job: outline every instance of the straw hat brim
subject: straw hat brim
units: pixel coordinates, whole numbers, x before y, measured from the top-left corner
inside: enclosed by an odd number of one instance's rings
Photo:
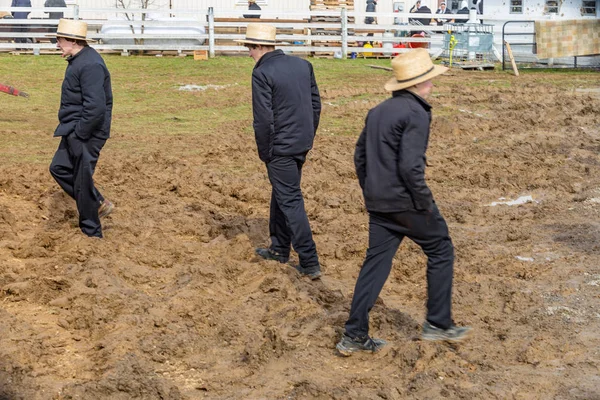
[[[98,41],[93,39],[87,38],[83,38],[79,36],[66,34],[60,34],[55,33],[51,34],[46,34],[45,37],[56,38],[60,37],[77,40],[83,40],[92,43],[98,42]]]
[[[405,89],[417,84],[424,82],[437,76],[442,74],[448,70],[448,68],[443,66],[438,65],[434,65],[431,69],[424,74],[410,79],[399,81],[394,77],[389,80],[384,86],[385,90],[390,91],[390,92]]]
[[[289,44],[289,43],[281,41],[270,41],[258,39],[242,39],[238,40],[233,40],[238,43],[245,44],[252,44],[270,46],[281,45],[285,45]]]

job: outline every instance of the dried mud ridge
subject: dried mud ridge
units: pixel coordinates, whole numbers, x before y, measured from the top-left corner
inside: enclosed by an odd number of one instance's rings
[[[196,137],[143,138],[145,153],[130,153],[108,143],[98,167],[97,183],[118,208],[105,222],[105,240],[92,240],[78,234],[74,204],[51,181],[45,165],[0,165],[0,302],[0,399],[399,399],[454,398],[585,399],[600,398],[598,297],[600,244],[599,205],[600,99],[591,95],[555,89],[527,74],[511,87],[496,84],[498,75],[456,73],[440,79],[435,98],[428,178],[441,210],[447,218],[456,248],[454,311],[456,321],[474,326],[473,339],[458,347],[415,340],[424,314],[425,289],[424,258],[414,244],[403,243],[387,285],[371,314],[372,333],[391,342],[382,354],[339,358],[333,350],[347,315],[350,299],[367,243],[367,220],[351,159],[358,131],[342,137],[320,135],[306,166],[303,189],[325,274],[321,281],[302,280],[289,266],[255,259],[253,247],[266,244],[270,190],[263,167],[255,158],[254,140],[235,123],[223,127],[228,130],[203,138],[202,151],[183,157],[177,152],[198,145]],[[324,90],[324,119],[342,117],[357,127],[375,101],[352,100],[341,106],[337,102],[372,90],[356,82],[357,88]],[[536,202],[516,206],[488,206],[501,197],[514,198],[531,194]],[[466,88],[465,79],[482,84]],[[111,141],[119,142],[119,131]]]

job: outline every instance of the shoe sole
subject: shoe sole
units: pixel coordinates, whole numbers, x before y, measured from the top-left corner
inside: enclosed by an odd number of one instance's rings
[[[282,264],[286,264],[289,260],[290,259],[278,258],[270,256],[266,256],[262,255],[255,251],[255,255],[259,257],[264,260],[271,261],[276,261]]]
[[[111,214],[114,209],[114,204],[111,203],[110,205],[106,206],[106,208],[100,213],[99,214],[99,218],[103,218]]]
[[[305,276],[309,277],[312,280],[317,280],[321,278],[322,274],[319,272],[315,274],[306,274]]]
[[[352,355],[355,351],[347,350],[339,347],[341,346],[337,345],[336,344],[336,348],[338,352],[338,354],[344,357],[348,357]]]
[[[450,342],[454,343],[461,342],[468,338],[470,335],[471,330],[469,330],[459,337],[455,338],[448,338],[443,336],[435,335],[426,335],[422,334],[421,336],[421,340],[430,341],[443,341]]]
[[[342,347],[338,344],[336,345],[336,349],[341,356],[345,357],[349,357],[355,353],[360,352],[365,352],[373,354],[379,353],[381,350],[387,346],[387,343],[378,348],[376,351],[365,350],[359,349],[354,350],[346,349]]]
[[[302,277],[306,277],[312,280],[316,280],[320,279],[322,275],[320,271],[315,273],[304,273],[295,268],[296,270]]]

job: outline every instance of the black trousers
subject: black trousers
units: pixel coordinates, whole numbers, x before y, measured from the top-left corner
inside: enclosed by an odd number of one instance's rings
[[[271,249],[285,257],[289,257],[291,244],[298,254],[301,266],[306,268],[319,265],[318,257],[309,222],[305,210],[303,196],[300,188],[302,168],[306,158],[306,154],[294,156],[276,156],[266,164],[269,178],[272,188],[272,193],[270,207],[270,217],[269,228],[271,240]]]
[[[82,141],[73,133],[67,136],[63,136],[50,166],[50,173],[65,192],[75,200],[79,215],[79,226],[83,233],[89,236],[102,237],[102,232],[98,212],[99,205],[104,199],[94,185],[93,176],[98,159],[106,140],[93,137],[86,141]]]
[[[454,250],[446,223],[435,204],[432,212],[424,212],[410,211],[394,213],[369,213],[369,245],[364,263],[356,283],[349,318],[345,326],[347,335],[354,338],[368,335],[369,321],[369,314],[387,279],[391,270],[393,258],[404,237],[408,237],[420,246],[428,258],[427,265],[427,320],[435,326],[446,329],[452,325],[451,306],[451,298],[453,274]]]
[[[28,32],[29,28],[25,25],[17,25],[12,28],[13,32],[17,33],[21,33]],[[16,38],[14,39],[15,43],[26,43],[31,42],[31,40],[27,38]]]

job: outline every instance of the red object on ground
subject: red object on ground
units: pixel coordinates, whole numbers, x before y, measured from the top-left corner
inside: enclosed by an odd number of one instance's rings
[[[20,91],[17,89],[13,87],[0,84],[0,92],[3,92],[11,95],[25,97],[30,97],[27,93]]]
[[[394,45],[393,43],[393,48],[406,48],[406,45],[402,43],[395,43]],[[392,53],[392,56],[396,56],[399,54],[397,53]]]
[[[429,47],[429,43],[421,42],[409,42],[408,44],[410,49],[421,48],[427,48]],[[413,38],[420,37],[420,38],[424,38],[426,33],[422,32],[417,34],[412,35]]]

